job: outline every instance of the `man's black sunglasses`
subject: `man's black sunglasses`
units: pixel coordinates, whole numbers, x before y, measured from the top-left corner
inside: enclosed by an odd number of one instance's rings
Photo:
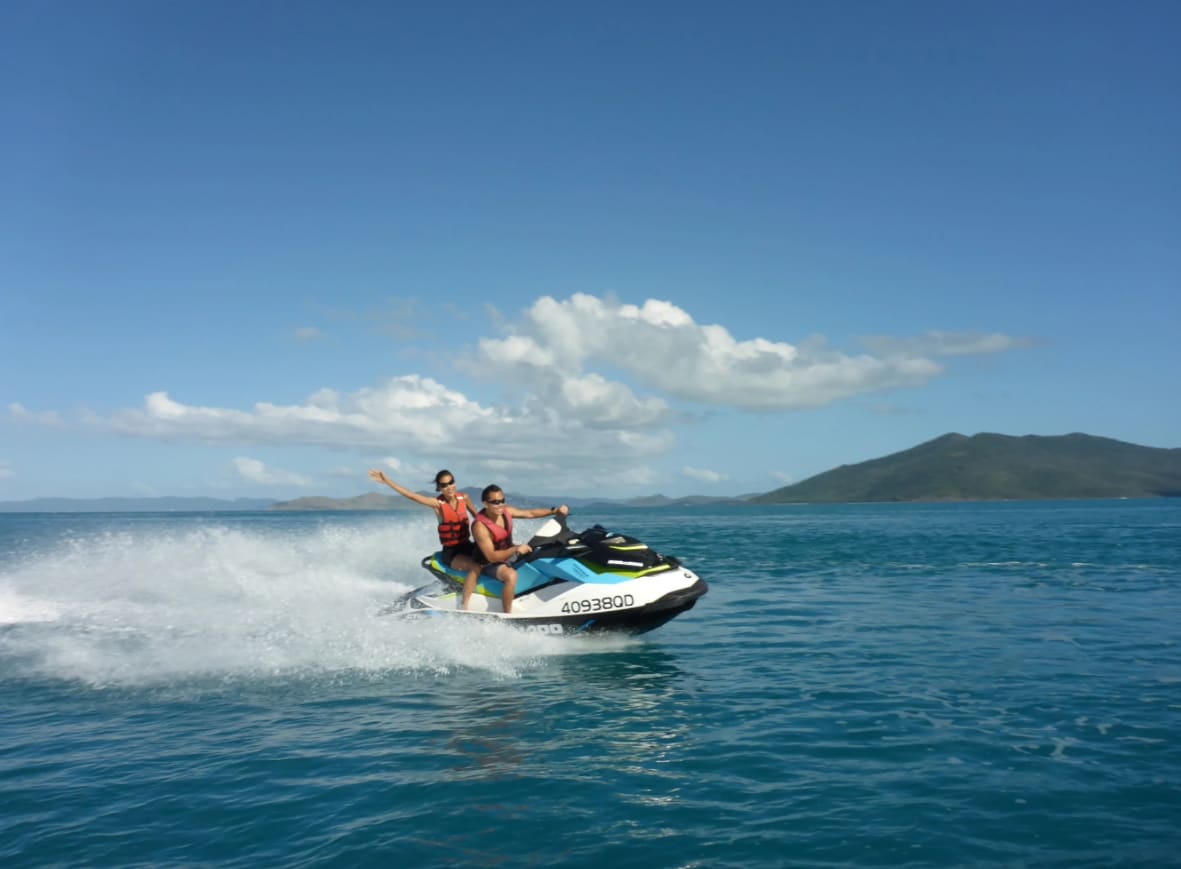
[[[498,499],[494,500],[490,499],[486,501],[489,505],[498,506],[505,504],[505,499],[501,498],[503,499]]]

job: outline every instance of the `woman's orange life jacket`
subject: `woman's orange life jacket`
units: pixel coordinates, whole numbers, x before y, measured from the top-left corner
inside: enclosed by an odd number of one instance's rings
[[[463,493],[456,493],[457,502],[454,507],[447,501],[443,495],[438,496],[441,520],[438,526],[438,533],[441,544],[445,547],[457,546],[470,540],[470,531],[466,497]]]
[[[513,519],[506,508],[502,513],[505,519],[504,527],[486,515],[483,510],[476,514],[476,521],[488,528],[492,538],[494,549],[498,550],[513,547],[512,532]]]

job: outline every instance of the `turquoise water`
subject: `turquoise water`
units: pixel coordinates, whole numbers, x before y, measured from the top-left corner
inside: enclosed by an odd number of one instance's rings
[[[697,608],[641,639],[547,637],[495,625],[403,622],[374,615],[389,599],[428,580],[417,560],[432,547],[433,529],[418,514],[0,514],[0,865],[284,865],[753,867],[870,865],[1179,866],[1181,843],[1181,501],[1018,504],[876,505],[575,513],[572,527],[600,522],[679,557],[712,584]]]

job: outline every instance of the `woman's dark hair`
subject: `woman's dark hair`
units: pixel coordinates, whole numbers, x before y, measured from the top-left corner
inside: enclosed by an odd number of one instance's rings
[[[488,501],[492,495],[499,493],[503,493],[503,490],[497,485],[493,484],[485,487],[482,492],[481,499],[483,501]]]
[[[444,476],[450,476],[453,480],[455,475],[450,471],[446,469],[442,469],[435,474],[434,483],[437,488],[439,485],[440,478]]]

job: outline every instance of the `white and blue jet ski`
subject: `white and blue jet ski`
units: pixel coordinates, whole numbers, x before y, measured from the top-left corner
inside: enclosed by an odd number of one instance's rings
[[[512,613],[504,614],[501,599],[503,584],[481,574],[466,611],[461,609],[465,573],[443,565],[440,551],[424,558],[421,565],[440,581],[409,594],[405,602],[409,614],[494,618],[531,630],[554,634],[611,631],[641,633],[654,629],[691,608],[708,590],[707,583],[673,557],[661,555],[633,537],[615,534],[597,524],[577,535],[566,527],[564,517],[556,516],[542,525],[529,543],[533,551],[508,563],[518,571]]]

